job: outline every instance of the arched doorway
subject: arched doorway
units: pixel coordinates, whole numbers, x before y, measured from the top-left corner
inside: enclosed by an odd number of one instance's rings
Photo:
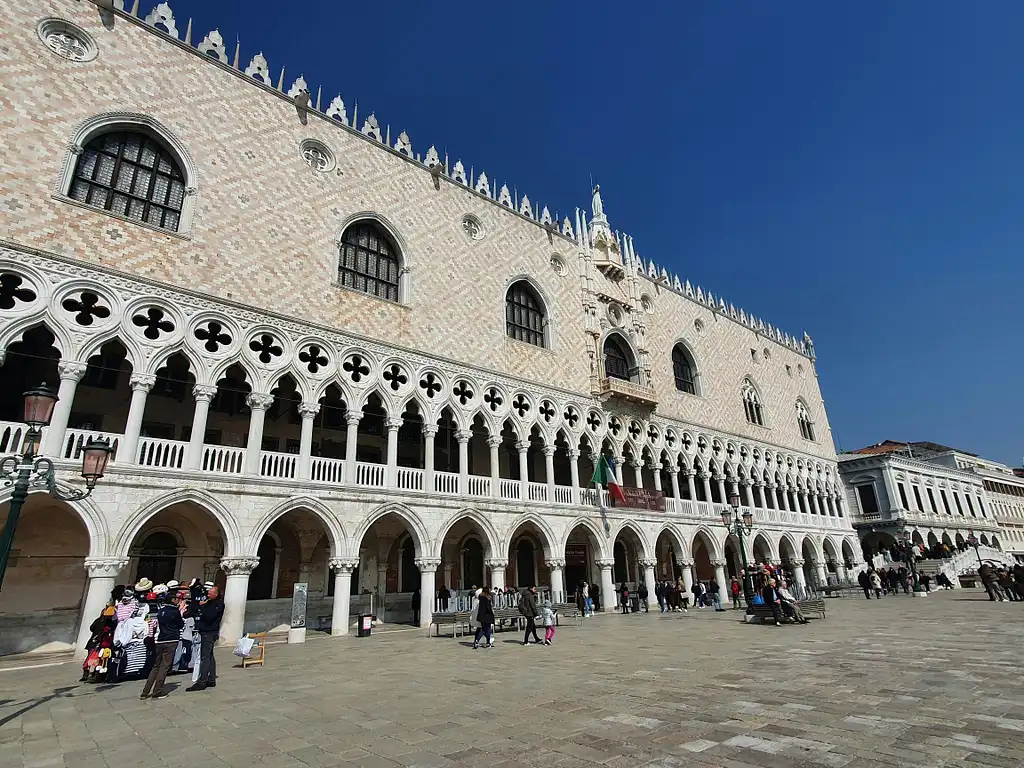
[[[178,577],[178,552],[180,544],[176,536],[169,531],[154,531],[146,536],[142,541],[136,573],[145,575],[152,580],[154,584],[163,584]]]
[[[708,582],[715,579],[714,567],[712,563],[715,551],[714,544],[709,535],[703,531],[698,531],[693,540],[691,553],[693,561],[694,578],[699,581]]]
[[[683,548],[677,537],[667,529],[660,533],[656,543],[657,569],[656,577],[658,581],[676,581],[682,577]]]
[[[207,509],[194,502],[187,501],[173,504],[157,512],[144,522],[129,548],[129,564],[127,572],[133,585],[144,577],[155,583],[165,583],[169,577],[184,583],[195,577],[204,582],[213,581],[223,590],[226,580],[219,563],[224,554],[224,535],[219,523]],[[161,545],[164,549],[150,549],[151,543]],[[177,553],[175,558],[171,553],[173,547]]]
[[[532,539],[526,536],[521,536],[516,545],[515,571],[516,577],[515,586],[520,588],[532,586],[537,586],[537,549]]]
[[[484,553],[484,546],[474,534],[465,538],[460,549],[461,555],[461,572],[460,589],[470,590],[476,587],[488,586],[485,576]]]
[[[600,556],[601,548],[593,532],[588,526],[581,523],[576,525],[570,532],[565,545],[565,567],[564,574],[566,594],[572,596],[583,583],[591,584],[591,596],[593,597],[593,586],[598,585],[598,593],[594,608],[602,608],[606,605],[605,596],[599,592],[601,578],[597,560]],[[614,600],[608,605],[614,605]]]
[[[372,612],[385,623],[413,623],[419,617],[420,607],[413,604],[414,594],[419,591],[422,582],[416,560],[421,556],[422,546],[406,517],[398,512],[388,512],[375,520],[361,537],[359,552],[359,570],[352,573],[354,595],[351,601],[350,610],[352,614]]]

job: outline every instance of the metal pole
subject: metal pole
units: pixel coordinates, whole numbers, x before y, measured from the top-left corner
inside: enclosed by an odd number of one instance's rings
[[[742,563],[743,571],[743,582],[744,596],[747,607],[747,613],[752,613],[752,600],[753,602],[752,588],[743,539],[743,526],[741,521],[737,518],[734,522],[738,540]]]
[[[12,492],[9,511],[0,542],[0,589],[2,586],[5,572],[7,567],[15,533],[23,504],[28,497],[29,483],[32,472],[31,453],[25,456]]]

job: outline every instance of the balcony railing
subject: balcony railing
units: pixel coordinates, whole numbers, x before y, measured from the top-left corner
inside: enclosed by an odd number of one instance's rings
[[[605,377],[600,380],[600,394],[603,396],[616,397],[646,406],[655,406],[658,402],[654,389],[637,383],[614,377]]]
[[[591,488],[580,488],[536,482],[498,477],[495,495],[495,481],[491,476],[467,475],[464,482],[458,473],[434,471],[431,489],[425,469],[397,466],[391,480],[387,465],[369,462],[355,462],[353,484],[360,487],[483,498],[542,504],[598,506],[598,490]],[[199,450],[198,468],[189,468],[188,442],[146,437],[139,438],[135,462],[138,466],[160,471],[197,471],[208,474],[242,476],[246,474],[246,448],[205,444]],[[333,458],[310,457],[304,470],[300,455],[261,450],[255,474],[270,480],[307,482],[335,486],[349,484],[348,461]],[[847,529],[851,526],[847,518],[759,508],[754,510],[757,523]],[[710,524],[719,521],[723,505],[711,502],[666,498],[666,513],[684,517],[701,519]],[[124,435],[69,428],[62,443],[59,458],[78,461],[86,441],[94,437],[106,437],[116,449],[124,442]],[[26,426],[0,421],[0,454],[19,453],[24,445]],[[613,506],[607,491],[602,489],[602,505],[609,508]],[[116,454],[112,466],[128,463]]]

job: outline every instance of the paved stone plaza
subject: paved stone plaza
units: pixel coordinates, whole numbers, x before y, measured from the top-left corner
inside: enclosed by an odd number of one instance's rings
[[[963,590],[917,599],[902,596],[869,602],[851,598],[830,600],[828,620],[780,628],[742,625],[735,614],[691,610],[689,614],[597,617],[581,628],[563,627],[553,648],[521,647],[512,633],[499,634],[496,649],[473,651],[460,640],[425,638],[422,631],[380,633],[369,639],[312,637],[305,646],[270,645],[267,668],[232,669],[232,658],[225,650],[217,689],[188,695],[181,686],[165,701],[138,701],[141,682],[112,687],[78,685],[75,664],[0,672],[0,766],[78,766],[366,766],[670,766],[1016,766],[1024,764],[1024,698],[1019,670],[1024,605],[989,603],[979,590]]]

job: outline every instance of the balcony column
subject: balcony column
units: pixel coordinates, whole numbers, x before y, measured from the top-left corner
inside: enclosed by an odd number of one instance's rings
[[[691,469],[685,471],[689,500],[693,502],[697,501],[696,487],[694,479],[696,472]]]
[[[625,464],[625,460],[623,456],[613,457],[610,463],[618,484],[624,487],[623,474],[623,467]]]
[[[458,493],[464,495],[468,493],[468,443],[472,436],[471,430],[456,430],[454,433],[458,447]]]
[[[334,570],[334,600],[332,613],[331,636],[338,636],[347,635],[349,631],[350,599],[351,589],[351,574],[358,565],[358,560],[353,560],[338,558],[330,558],[329,567]]]
[[[580,497],[579,472],[579,468],[578,461],[580,454],[579,450],[571,448],[567,450],[570,465],[571,481],[571,503],[578,506],[581,502]]]
[[[821,506],[819,504],[819,497],[817,492],[810,492],[809,495],[811,502],[811,509],[812,513],[818,515],[822,515],[823,513]]]
[[[777,498],[779,501],[779,508],[784,511],[789,512],[789,501],[788,486],[776,486],[776,492]]]
[[[420,592],[419,623],[420,627],[429,627],[431,622],[436,593],[436,573],[441,561],[435,558],[420,558],[414,562],[419,569],[421,578]]]
[[[385,472],[385,487],[394,489],[398,486],[397,469],[398,437],[398,432],[403,423],[402,418],[387,417],[385,420],[385,425],[387,432],[387,451],[386,458],[387,462]]]
[[[438,429],[437,424],[424,424],[422,427],[422,432],[424,439],[424,491],[428,493],[435,493],[435,440]]]
[[[210,404],[217,391],[217,387],[213,385],[196,385],[193,389],[195,403],[189,443],[186,455],[185,468],[194,470],[202,468],[203,448]]]
[[[751,482],[748,480],[744,480],[741,484],[746,503],[748,507],[754,507],[756,506]]]
[[[548,568],[551,575],[551,599],[553,603],[565,602],[565,589],[563,571],[565,564],[565,559],[556,559],[552,560],[548,560],[544,563]]]
[[[672,494],[674,499],[677,504],[681,497],[678,479],[678,470],[674,467],[668,471]]]
[[[545,445],[543,450],[545,458],[547,502],[554,503],[555,499],[554,466],[553,459],[557,448],[553,445]]]
[[[516,442],[516,446],[518,453],[520,480],[520,499],[527,502],[529,498],[528,493],[528,457],[527,453],[530,444],[528,440]]]
[[[487,438],[487,444],[489,448],[490,460],[491,496],[494,498],[500,498],[501,494],[500,489],[499,459],[499,448],[502,442],[500,435],[492,435]]]
[[[85,647],[91,636],[90,626],[105,608],[117,576],[128,564],[128,558],[86,558],[85,565],[88,576],[86,594],[80,615],[79,628],[75,649],[75,659],[84,660],[88,654]]]
[[[274,402],[273,394],[252,392],[246,398],[245,402],[250,408],[250,421],[244,463],[244,475],[257,476],[261,473],[261,463],[262,441],[266,411]]]
[[[712,498],[710,480],[711,475],[707,472],[701,472],[700,477],[702,481],[706,501],[711,504]]]
[[[762,481],[755,481],[753,485],[755,489],[753,493],[755,501],[754,506],[758,508],[767,508],[767,504],[764,491],[764,485]]]
[[[76,390],[79,382],[84,376],[87,369],[87,364],[83,362],[69,361],[59,361],[57,367],[60,380],[57,402],[53,406],[50,423],[46,428],[40,451],[41,454],[56,458],[63,458],[64,452],[64,442],[68,422],[73,406]]]
[[[835,502],[836,510],[839,517],[844,517],[843,505],[843,501],[841,495],[837,493],[834,498]]]
[[[244,632],[245,616],[249,577],[260,561],[258,557],[240,557],[236,558],[224,558],[219,562],[226,575],[226,583],[223,596],[224,600],[224,610],[220,630],[220,640],[226,644],[233,644]]]
[[[132,464],[137,463],[140,434],[148,394],[155,382],[156,377],[152,374],[132,374],[128,382],[132,392],[127,420],[123,438],[120,442],[115,460],[118,464]]]
[[[485,566],[491,571],[491,587],[501,590],[505,587],[505,578],[508,561],[503,559],[486,559]],[[478,585],[482,587],[486,585]]]
[[[350,485],[355,484],[356,474],[356,459],[358,435],[358,425],[362,417],[362,411],[348,411],[345,418],[347,427],[346,436],[345,469],[346,483]]]
[[[661,492],[663,491],[662,484],[661,471],[663,467],[663,464],[659,462],[654,462],[651,467],[654,480],[654,490]]]
[[[807,502],[807,495],[805,490],[801,488],[797,492],[797,503],[798,511],[807,515],[809,506]]]
[[[634,460],[630,462],[634,472],[635,482],[635,487],[639,489],[644,489],[642,472],[643,462],[639,460]]]
[[[311,462],[312,440],[315,417],[320,409],[320,404],[316,402],[301,402],[298,407],[298,411],[301,418],[301,425],[299,455],[297,471],[297,477],[301,480],[311,480]]]
[[[727,504],[728,494],[727,495],[724,479],[720,474],[716,478],[722,504]]]

